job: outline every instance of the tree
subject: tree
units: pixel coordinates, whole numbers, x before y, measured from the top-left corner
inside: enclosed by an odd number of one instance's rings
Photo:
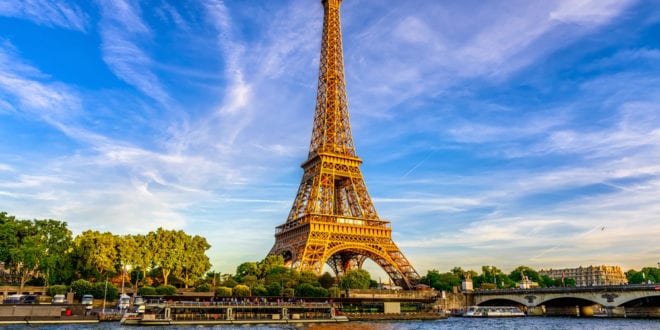
[[[368,289],[370,286],[370,280],[371,282],[370,274],[366,270],[362,269],[354,269],[346,272],[341,281],[341,287],[344,289]]]
[[[20,287],[19,292],[22,292],[26,278],[38,269],[40,262],[44,255],[46,250],[45,242],[41,238],[40,234],[37,230],[36,226],[30,221],[21,220],[16,222],[16,226],[17,244],[9,249],[11,264],[15,267],[16,271],[20,276]]]
[[[277,283],[270,283],[265,286],[265,287],[267,291],[267,295],[270,296],[281,296],[282,294],[282,287]]]
[[[219,297],[230,297],[233,295],[233,291],[232,288],[221,286],[216,289],[216,295]]]
[[[284,260],[283,256],[279,255],[267,255],[262,261],[258,263],[258,278],[265,278],[270,272],[271,268],[284,266]]]
[[[179,266],[175,268],[179,271],[180,277],[184,283],[186,289],[197,280],[203,277],[206,272],[212,267],[206,252],[211,246],[206,239],[200,236],[196,235],[192,237],[186,234],[181,231],[179,235],[183,241],[184,249],[179,261]]]
[[[66,294],[68,289],[66,285],[50,285],[47,290],[47,294],[52,297],[53,296],[57,294]]]
[[[133,265],[137,260],[139,258],[137,250],[138,250],[138,246],[134,236],[130,235],[125,235],[121,236],[116,236],[117,245],[119,266],[122,277],[122,286],[124,285],[125,277],[131,275],[127,273],[126,265]]]
[[[151,245],[150,236],[146,235],[142,235],[139,234],[132,237],[136,243],[136,250],[134,255],[133,266],[141,271],[142,276],[137,275],[134,282],[136,289],[141,279],[142,281],[146,278],[148,270],[152,267],[154,262],[153,251]]]
[[[244,262],[237,267],[235,276],[237,280],[241,281],[242,277],[247,276],[255,276],[255,277],[259,275],[259,271],[258,264],[257,262]]]
[[[70,286],[71,291],[74,292],[74,297],[78,299],[81,299],[84,294],[91,294],[93,289],[93,284],[88,281],[83,279],[78,279],[80,280],[73,281]]]
[[[195,292],[211,292],[211,287],[210,285],[206,283],[203,283],[195,287]]]
[[[325,272],[318,278],[318,282],[322,285],[321,286],[327,289],[331,288],[332,286],[336,284],[336,280],[329,272]]]
[[[252,295],[255,296],[264,296],[268,295],[268,291],[264,286],[260,285],[254,285],[256,286],[252,287]]]
[[[239,284],[240,285],[236,285],[233,290],[234,291],[234,295],[238,297],[246,297],[250,296],[250,292],[251,292],[249,287],[245,285]]]
[[[172,272],[177,270],[177,267],[181,267],[179,260],[187,258],[184,256],[187,252],[185,250],[185,235],[184,231],[166,230],[162,228],[158,228],[155,232],[151,232],[148,234],[150,245],[153,250],[154,262],[162,271],[163,284],[167,286],[169,276]]]
[[[118,264],[117,245],[116,236],[109,232],[101,233],[97,231],[87,230],[74,239],[74,247],[73,254],[76,261],[76,269],[81,273],[82,277],[90,278],[88,277],[104,278],[109,275],[116,274],[115,265]]]
[[[71,256],[73,240],[71,231],[67,227],[67,223],[49,219],[45,220],[34,220],[34,225],[36,230],[36,234],[43,243],[44,251],[42,251],[39,269],[45,276],[47,283],[63,283],[70,279],[73,270],[71,266]]]
[[[147,285],[140,287],[139,291],[138,291],[141,296],[156,295],[156,288],[155,288],[151,286],[145,286]]]
[[[171,285],[161,285],[157,287],[156,288],[156,293],[159,295],[173,295],[177,293],[177,288]]]
[[[117,287],[113,283],[105,281],[100,281],[92,284],[91,293],[96,299],[103,299],[104,297],[108,300],[116,300],[119,296],[119,291]]]
[[[538,273],[539,272],[537,272],[531,268],[526,266],[519,266],[510,273],[509,278],[515,282],[519,282],[523,279],[522,278],[523,273],[529,280],[536,282],[540,282],[540,277]]]
[[[427,270],[427,275],[421,278],[420,283],[428,285],[437,290],[444,290],[449,291],[456,286],[460,286],[462,280],[457,276],[455,272],[440,273],[436,270]]]

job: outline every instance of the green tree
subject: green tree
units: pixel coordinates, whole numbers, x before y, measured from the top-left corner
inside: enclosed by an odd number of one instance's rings
[[[104,297],[108,300],[116,300],[119,296],[119,290],[113,283],[106,281],[98,282],[92,284],[91,294],[97,299],[103,299]]]
[[[308,283],[301,283],[296,287],[295,291],[298,297],[328,297],[328,290],[324,288],[319,285],[315,285]]]
[[[238,297],[246,297],[250,296],[250,289],[248,286],[241,284],[239,284],[235,286],[233,290],[234,295]]]
[[[271,268],[276,267],[281,267],[285,265],[283,256],[279,255],[267,255],[263,260],[258,263],[258,278],[265,278],[270,272]]]
[[[216,289],[216,295],[219,297],[231,297],[233,294],[233,289],[228,287],[221,286]]]
[[[133,236],[133,238],[136,243],[135,260],[132,261],[133,265],[136,269],[140,271],[133,282],[136,288],[139,284],[141,280],[144,280],[147,276],[148,271],[153,267],[154,261],[153,250],[151,245],[152,243],[149,235],[142,235],[138,234]]]
[[[139,257],[137,250],[138,250],[138,246],[134,236],[130,235],[123,235],[121,236],[116,236],[115,239],[117,243],[117,257],[118,257],[120,273],[122,274],[122,285],[130,275],[127,271],[127,265],[134,265]]]
[[[318,282],[322,285],[321,286],[327,289],[331,288],[332,286],[336,284],[336,280],[329,272],[325,272],[318,278]]]
[[[148,234],[150,245],[153,250],[154,262],[162,271],[163,284],[168,285],[168,279],[171,273],[180,269],[181,265],[180,260],[185,259],[185,233],[182,231],[170,230],[166,230],[162,228],[158,228],[155,232],[151,232]]]
[[[259,282],[256,276],[254,275],[245,275],[247,276],[243,276],[241,283],[248,286],[249,287],[253,287],[259,283]]]
[[[255,276],[255,279],[259,274],[258,263],[256,262],[244,262],[237,267],[235,276],[240,282],[244,276]]]
[[[370,275],[367,270],[361,269],[354,269],[346,272],[341,281],[341,287],[344,289],[368,289],[370,286],[370,282],[371,280]]]
[[[173,295],[177,293],[177,288],[171,285],[164,284],[157,287],[156,288],[156,293],[159,295]]]
[[[466,271],[464,270],[460,267],[453,267],[450,272],[460,279],[461,280],[463,280],[465,275]]]
[[[184,242],[184,251],[179,262],[180,266],[176,267],[178,271],[179,277],[187,288],[195,282],[203,277],[207,271],[211,268],[211,264],[207,255],[206,252],[211,246],[206,239],[200,236],[196,235],[192,237],[182,232],[181,238]]]
[[[317,275],[312,271],[306,270],[301,272],[300,271],[299,283],[319,284],[317,283],[319,283]]]
[[[66,285],[50,285],[47,290],[47,294],[52,297],[53,296],[57,294],[66,294],[68,290]]]
[[[17,240],[16,229],[16,220],[14,216],[10,216],[5,212],[0,212],[0,259],[8,265],[10,261],[10,254],[9,250],[14,247],[18,244]]]
[[[533,269],[529,267],[525,266],[519,266],[510,273],[509,278],[514,281],[519,283],[522,279],[522,275],[524,274],[530,280],[536,282],[540,282],[540,277],[538,273]]]
[[[156,288],[155,288],[151,286],[142,286],[141,288],[140,286],[138,293],[142,296],[157,295]]]
[[[268,290],[262,285],[254,285],[256,286],[252,287],[252,295],[255,296],[267,296],[268,294]]]
[[[117,243],[116,236],[109,232],[101,233],[97,231],[88,230],[74,238],[74,247],[73,254],[76,261],[76,269],[81,273],[83,277],[88,277],[104,278],[108,276],[116,274],[115,265],[118,264],[117,247]]]
[[[266,284],[265,288],[266,288],[268,297],[269,296],[281,296],[282,294],[282,287],[277,283],[268,283],[270,284]]]
[[[72,233],[67,227],[67,223],[49,219],[45,220],[34,220],[34,224],[36,231],[36,235],[43,243],[44,251],[41,251],[39,270],[46,276],[47,283],[63,283],[68,281],[72,277],[71,256],[73,242]]]
[[[31,221],[20,220],[16,222],[16,226],[17,244],[9,249],[11,263],[14,267],[16,272],[20,277],[20,287],[19,292],[22,292],[26,278],[37,270],[46,251],[46,245],[36,227]]]
[[[420,283],[428,285],[432,287],[437,290],[442,290],[451,291],[453,287],[461,285],[461,279],[454,272],[440,273],[436,270],[429,270],[426,275],[421,278]]]
[[[209,284],[205,283],[203,283],[195,287],[195,292],[211,292],[211,288]]]
[[[84,294],[92,294],[93,286],[93,284],[88,281],[83,279],[78,279],[80,280],[73,281],[70,286],[71,291],[74,292],[74,297],[78,299],[81,299]]]

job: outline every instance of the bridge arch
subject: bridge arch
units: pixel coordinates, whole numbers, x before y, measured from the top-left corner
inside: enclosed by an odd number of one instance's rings
[[[526,301],[523,299],[518,299],[511,297],[507,297],[509,298],[496,298],[480,301],[482,302],[477,303],[478,306],[527,306]]]
[[[631,297],[628,299],[624,299],[620,301],[618,306],[627,307],[643,307],[656,306],[660,306],[660,291],[658,291],[657,294],[653,294],[642,297]]]

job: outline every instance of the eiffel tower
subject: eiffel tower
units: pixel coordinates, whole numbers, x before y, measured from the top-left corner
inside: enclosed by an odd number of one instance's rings
[[[282,254],[290,267],[300,270],[311,270],[320,275],[326,262],[338,276],[342,276],[346,271],[361,267],[366,259],[371,259],[385,271],[396,285],[409,289],[420,279],[418,274],[391,238],[390,222],[380,219],[372,202],[360,170],[362,160],[357,157],[350,127],[344,72],[340,17],[340,0],[322,0],[324,11],[324,20],[316,105],[312,135],[308,158],[301,166],[304,172],[295,200],[285,223],[276,227],[275,243],[269,254]]]

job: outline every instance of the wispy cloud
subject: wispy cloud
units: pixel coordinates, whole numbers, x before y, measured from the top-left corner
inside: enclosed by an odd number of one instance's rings
[[[88,27],[88,15],[83,12],[76,4],[49,0],[29,0],[25,1],[17,0],[0,0],[0,15],[25,19],[29,20],[37,24],[50,27],[58,27],[85,32]]]
[[[150,69],[153,65],[152,60],[146,51],[141,48],[140,44],[151,38],[152,34],[149,28],[141,19],[139,5],[121,0],[115,1],[99,1],[102,17],[99,25],[102,39],[103,59],[115,75],[127,83],[135,87],[146,95],[164,104],[168,104],[171,100],[167,92],[157,77]]]

